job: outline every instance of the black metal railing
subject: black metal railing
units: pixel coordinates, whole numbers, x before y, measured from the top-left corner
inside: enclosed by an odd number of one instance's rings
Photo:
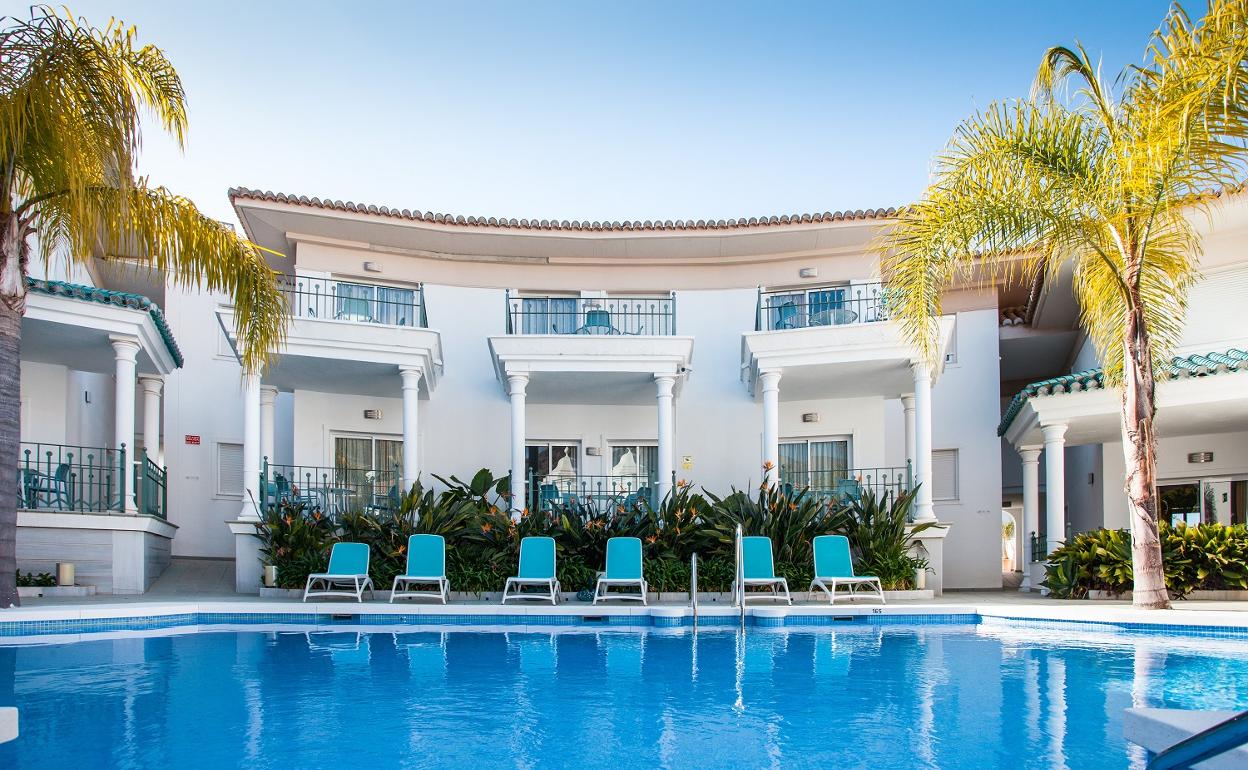
[[[120,512],[125,510],[126,478],[126,451],[124,443],[119,449],[21,441],[19,454],[17,506],[22,509],[85,512]]]
[[[601,297],[513,296],[508,292],[506,298],[506,328],[508,334],[615,335],[642,335],[659,336],[674,335],[676,331],[675,296],[642,298],[630,297]]]
[[[822,496],[832,497],[847,502],[860,498],[865,490],[870,490],[878,498],[887,493],[894,498],[913,489],[913,476],[909,463],[905,466],[843,469],[833,470],[796,471],[781,469],[779,482],[794,493],[806,489]]]
[[[134,466],[134,488],[136,492],[136,505],[139,513],[167,519],[167,471],[149,459],[145,450],[140,450],[139,457]]]
[[[401,472],[399,465],[387,470],[381,469],[272,464],[265,457],[262,462],[260,485],[260,504],[263,510],[280,503],[302,504],[308,510],[321,512],[331,516],[338,516],[352,510],[374,509],[389,510],[397,507],[401,496],[400,482]]]
[[[795,289],[766,291],[759,289],[756,311],[756,331],[770,331],[876,322],[888,320],[890,316],[887,288],[883,284],[876,282]]]
[[[1030,536],[1030,562],[1044,562],[1048,554],[1047,545],[1047,539],[1043,536],[1036,532],[1032,532]]]
[[[604,515],[635,510],[644,503],[656,508],[658,502],[656,477],[652,475],[618,475],[614,476],[592,475],[542,475],[530,473],[528,477],[527,492],[529,510],[549,510],[559,507],[566,507],[594,515]]]
[[[427,327],[426,307],[423,284],[413,287],[396,287],[300,276],[285,276],[279,283],[288,301],[291,316],[297,318],[325,319],[394,326]]]

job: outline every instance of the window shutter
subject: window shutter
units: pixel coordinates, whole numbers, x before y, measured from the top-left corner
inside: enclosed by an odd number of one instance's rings
[[[217,491],[218,495],[241,496],[243,487],[243,444],[220,442],[217,446]]]
[[[933,500],[955,500],[959,499],[958,466],[958,449],[946,449],[932,451],[932,490]]]

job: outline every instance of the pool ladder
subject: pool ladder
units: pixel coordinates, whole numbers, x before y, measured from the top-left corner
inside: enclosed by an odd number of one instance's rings
[[[1244,711],[1235,716],[1191,736],[1159,753],[1148,762],[1147,770],[1184,770],[1213,757],[1244,745],[1248,744],[1248,711]]]

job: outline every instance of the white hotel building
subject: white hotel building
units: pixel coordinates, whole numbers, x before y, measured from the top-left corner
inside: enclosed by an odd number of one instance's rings
[[[935,590],[996,588],[1031,555],[1026,536],[1095,528],[1126,526],[1115,395],[1099,387],[1094,353],[1080,332],[1068,276],[1058,276],[1045,291],[1031,286],[955,287],[944,299],[941,361],[932,371],[914,358],[887,313],[870,244],[893,213],[885,210],[709,222],[560,222],[437,215],[236,189],[231,198],[248,238],[285,256],[271,258],[290,297],[292,318],[285,346],[261,378],[243,378],[234,348],[231,310],[220,297],[186,292],[159,277],[96,260],[79,271],[34,279],[23,330],[21,494],[18,539],[19,569],[40,572],[74,561],[80,581],[117,594],[146,591],[173,556],[234,559],[239,592],[259,587],[253,501],[299,493],[329,508],[376,505],[393,487],[486,469],[511,474],[531,506],[572,494],[662,496],[677,477],[719,493],[758,485],[769,461],[779,482],[835,490],[850,484],[896,489],[922,482],[914,516],[947,525],[924,533]],[[1160,479],[1174,517],[1244,522],[1248,468],[1248,262],[1248,198],[1236,193],[1207,225],[1203,279],[1194,291],[1176,378],[1159,386]],[[1003,540],[1003,521],[1014,522],[1015,543]]]

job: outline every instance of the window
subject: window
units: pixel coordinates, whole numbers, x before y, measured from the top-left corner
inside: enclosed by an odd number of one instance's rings
[[[243,492],[243,445],[238,443],[218,442],[216,446],[216,492],[217,496],[234,497],[241,497]]]
[[[579,472],[579,447],[575,444],[542,442],[526,444],[526,475],[530,476],[539,484],[559,483],[571,488]]]
[[[577,299],[573,297],[530,297],[521,299],[521,334],[574,334],[579,327],[577,305]]]
[[[657,471],[657,446],[632,444],[624,445],[612,444],[611,449],[611,459],[610,476],[614,478],[636,479],[644,485],[650,480],[655,478]]]
[[[954,449],[945,449],[932,451],[932,493],[934,501],[954,501],[959,499],[958,450]]]
[[[404,326],[416,326],[415,290],[409,289],[340,282],[336,284],[335,319]]]
[[[849,439],[819,439],[781,442],[779,446],[779,475],[782,482],[815,489],[834,489],[838,481],[849,479]]]
[[[381,436],[340,435],[334,437],[334,471],[335,481],[339,487],[352,489],[358,494],[385,494],[400,476],[403,457],[403,445],[401,439]]]

